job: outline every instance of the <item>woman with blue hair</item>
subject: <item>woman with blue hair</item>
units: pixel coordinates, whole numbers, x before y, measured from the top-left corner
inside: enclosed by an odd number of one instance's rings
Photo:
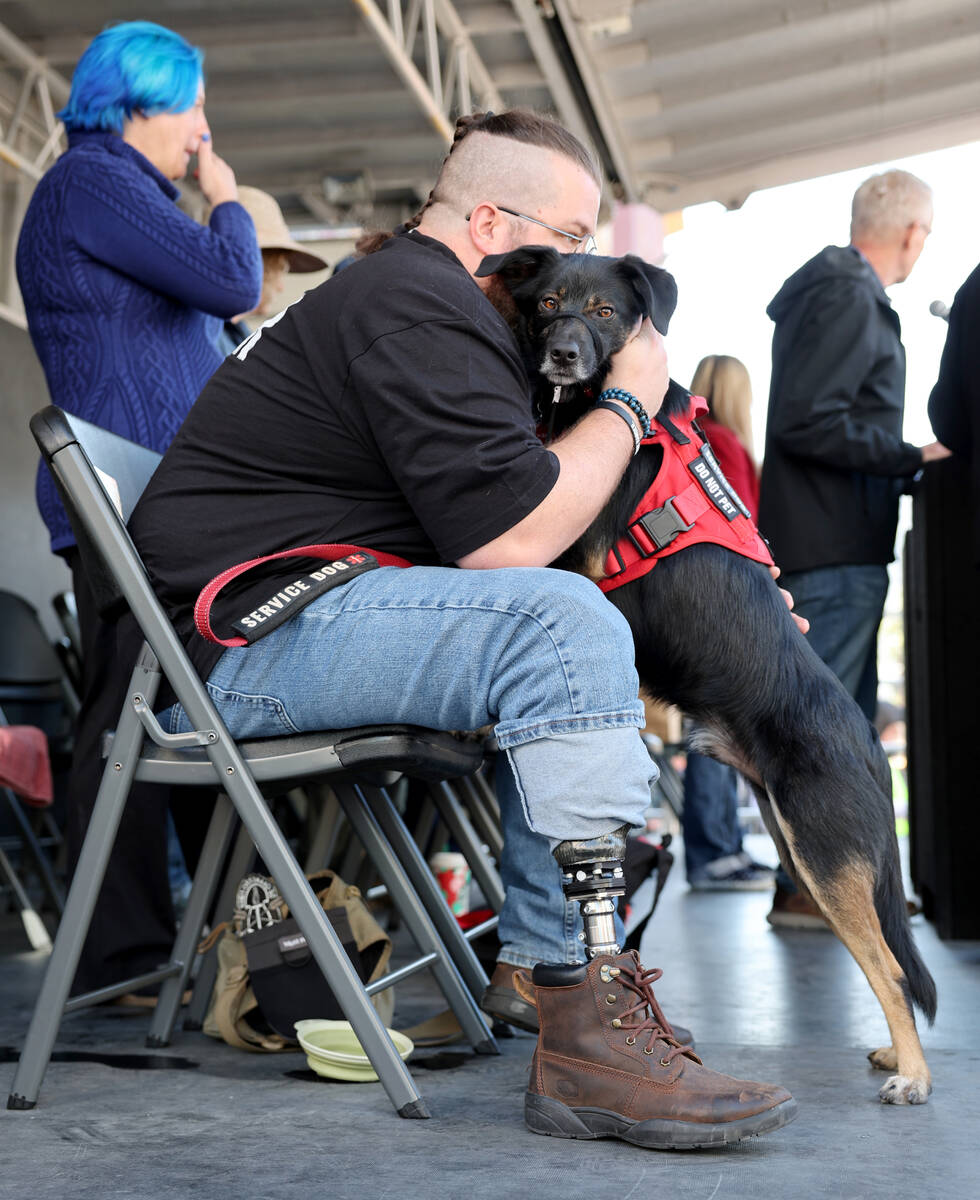
[[[25,216],[17,250],[17,273],[33,343],[44,369],[52,401],[68,411],[156,451],[165,451],[203,386],[221,361],[215,342],[224,319],[255,307],[261,293],[262,263],[251,218],[238,202],[234,171],[214,153],[205,116],[201,52],[171,30],[141,20],[111,26],[93,40],[76,66],[67,107],[59,114],[68,131],[68,149],[39,182]],[[135,792],[109,869],[75,989],[101,987],[151,967],[168,954],[174,928],[166,872],[166,807],[152,788],[141,803]],[[115,722],[131,665],[116,653],[115,630],[100,622],[67,518],[46,467],[39,467],[36,498],[54,550],[71,568],[81,627],[85,676],[68,801],[69,853],[80,848],[101,775],[100,735]],[[208,226],[199,225],[176,206],[179,180],[196,154],[198,182],[211,208]]]

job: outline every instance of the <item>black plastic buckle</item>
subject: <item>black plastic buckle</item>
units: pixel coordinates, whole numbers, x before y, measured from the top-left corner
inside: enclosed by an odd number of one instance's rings
[[[643,515],[634,525],[640,524],[658,551],[667,547],[680,533],[688,531],[693,528],[693,523],[689,524],[683,521],[674,505],[675,497],[669,497],[662,506]],[[646,557],[647,553],[632,534],[632,526],[629,534],[639,550]]]

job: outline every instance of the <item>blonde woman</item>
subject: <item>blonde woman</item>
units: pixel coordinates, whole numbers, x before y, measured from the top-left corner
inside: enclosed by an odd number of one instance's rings
[[[737,773],[731,767],[692,751],[687,756],[683,818],[686,872],[690,887],[697,891],[768,890],[773,886],[773,870],[754,861],[742,849],[742,835],[737,816]],[[752,397],[749,373],[741,361],[731,356],[715,355],[702,358],[692,381],[691,392],[708,400],[709,413],[699,421],[725,474],[754,517],[758,507],[759,486],[757,469],[752,454],[751,407]]]
[[[701,359],[690,386],[693,394],[703,396],[709,403],[709,412],[700,423],[726,476],[755,518],[759,499],[759,475],[754,459],[751,420],[752,391],[748,370],[738,358],[725,355],[713,355]]]

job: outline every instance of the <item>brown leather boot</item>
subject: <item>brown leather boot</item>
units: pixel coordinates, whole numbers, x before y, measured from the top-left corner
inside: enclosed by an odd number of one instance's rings
[[[649,1149],[690,1149],[722,1145],[779,1128],[795,1118],[798,1105],[784,1088],[736,1079],[705,1068],[698,1057],[672,1037],[651,987],[663,972],[643,969],[635,952],[614,956],[599,956],[587,965],[534,967],[533,976],[518,970],[514,980],[519,993],[533,987],[541,1026],[525,1103],[525,1124],[534,1132],[552,1136],[587,1139],[616,1137]]]
[[[480,1007],[487,1014],[498,1020],[535,1034],[540,1031],[533,984],[529,979],[526,985],[526,994],[519,994],[514,985],[514,973],[520,968],[502,961],[498,962],[480,1001]],[[672,1023],[669,1030],[677,1041],[693,1049],[695,1045],[694,1037],[690,1030],[676,1023]]]

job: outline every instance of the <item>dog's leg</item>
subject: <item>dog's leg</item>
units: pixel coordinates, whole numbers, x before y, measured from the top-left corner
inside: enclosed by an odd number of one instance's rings
[[[856,859],[823,879],[818,879],[798,853],[792,831],[771,794],[769,800],[773,816],[800,878],[815,900],[836,933],[861,967],[882,1007],[892,1038],[892,1046],[873,1053],[873,1065],[897,1071],[878,1092],[881,1102],[891,1104],[925,1104],[931,1089],[931,1078],[915,1025],[910,992],[904,972],[885,941],[874,903],[874,883],[870,864]]]
[[[796,866],[774,814],[767,790],[752,781],[751,785],[763,823],[773,842],[782,868],[786,871],[800,890],[806,890],[797,873]]]

